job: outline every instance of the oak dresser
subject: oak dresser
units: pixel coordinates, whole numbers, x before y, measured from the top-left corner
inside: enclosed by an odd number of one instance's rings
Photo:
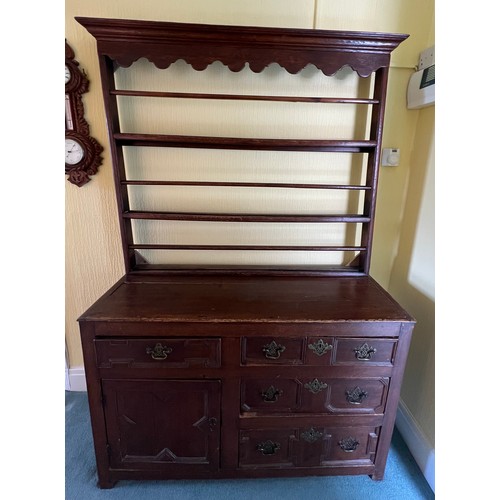
[[[242,478],[317,475],[366,474],[377,480],[383,479],[414,320],[369,274],[381,143],[390,54],[407,36],[396,34],[224,26],[108,19],[76,18],[96,38],[116,190],[126,274],[79,318],[98,475],[98,486],[108,489],[121,479]],[[120,128],[120,98],[293,102],[297,104],[352,105],[368,108],[367,137],[350,139],[284,139],[126,132]],[[364,158],[363,182],[323,183],[284,181],[144,179],[130,178],[126,148],[161,148],[342,154]],[[257,74],[274,62],[293,75],[311,63],[326,75],[334,75],[346,65],[362,79],[372,78],[368,97],[320,97],[182,92],[116,88],[114,72],[144,57],[163,70],[181,58],[199,72],[218,60],[235,72],[248,68]],[[194,186],[201,188],[310,190],[358,195],[359,211],[334,213],[284,213],[159,210],[133,207],[133,187]],[[137,241],[139,221],[162,223],[213,222],[230,226],[251,224],[320,224],[322,228],[352,226],[352,240],[341,244],[208,244]],[[148,252],[319,252],[344,255],[340,263],[309,265],[186,265],[150,260]]]

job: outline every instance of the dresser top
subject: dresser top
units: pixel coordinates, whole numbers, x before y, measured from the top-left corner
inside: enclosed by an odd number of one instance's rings
[[[370,276],[338,278],[298,277],[241,277],[229,276],[223,277],[177,276],[149,282],[128,282],[123,278],[97,301],[80,317],[79,321],[170,322],[200,322],[223,323],[237,322],[266,323],[270,322],[277,323],[372,321],[414,322],[413,318]]]

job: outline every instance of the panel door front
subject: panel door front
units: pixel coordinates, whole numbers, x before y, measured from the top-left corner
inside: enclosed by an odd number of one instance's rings
[[[110,452],[111,467],[154,470],[191,471],[195,469],[214,470],[219,469],[220,403],[220,381],[215,380],[102,380],[105,403],[106,422]]]

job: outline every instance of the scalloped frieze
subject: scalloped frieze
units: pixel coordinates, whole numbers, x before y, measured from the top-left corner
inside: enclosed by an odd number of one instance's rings
[[[280,56],[272,57],[268,55],[249,55],[243,59],[241,55],[236,60],[234,54],[226,55],[220,54],[216,56],[210,55],[188,55],[171,53],[167,55],[163,54],[153,55],[143,55],[143,52],[123,54],[116,54],[111,51],[106,51],[105,55],[114,60],[118,66],[128,68],[140,58],[145,57],[159,69],[166,69],[172,64],[179,60],[183,60],[197,71],[203,71],[211,64],[218,61],[226,66],[233,72],[238,72],[244,69],[247,65],[252,72],[259,73],[271,64],[276,63],[291,74],[296,74],[305,68],[310,63],[327,76],[332,76],[347,65],[361,77],[367,77],[382,67],[387,66],[389,61],[388,56],[380,55],[376,56],[365,54],[357,54],[355,58],[350,54],[336,54],[335,58],[326,56],[320,59],[301,57],[284,57]]]
[[[195,56],[172,55],[168,56],[160,55],[151,57],[140,54],[134,57],[130,54],[124,55],[114,55],[110,53],[106,55],[115,61],[117,65],[125,68],[129,67],[140,58],[145,57],[159,69],[166,69],[172,64],[179,60],[183,60],[197,71],[203,71],[212,63],[219,62],[225,65],[233,72],[238,72],[244,69],[247,65],[252,72],[259,73],[274,62],[292,74],[297,74],[309,64],[313,65],[327,76],[332,76],[347,65],[361,77],[368,77],[375,71],[387,65],[383,58],[376,60],[371,56],[364,59],[359,56],[355,62],[351,56],[338,57],[336,61],[292,60],[283,60],[279,58],[253,58],[249,57],[244,60],[234,60],[234,56],[229,57]]]

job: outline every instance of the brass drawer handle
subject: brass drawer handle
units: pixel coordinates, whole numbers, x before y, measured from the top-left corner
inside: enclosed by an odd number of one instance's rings
[[[270,440],[257,444],[257,450],[261,452],[264,455],[271,455],[275,454],[276,451],[280,449],[280,443],[274,442]]]
[[[357,448],[360,443],[354,438],[353,437],[349,437],[339,441],[338,443],[341,449],[346,452],[354,452]]]
[[[267,402],[275,402],[277,401],[279,396],[283,394],[282,390],[278,389],[271,385],[267,390],[261,393],[262,399]]]
[[[326,389],[328,386],[328,384],[321,382],[320,382],[317,378],[312,381],[305,384],[304,383],[304,387],[314,394],[317,394],[322,390]]]
[[[285,351],[286,347],[282,345],[278,344],[273,340],[271,343],[263,346],[263,352],[265,353],[265,357],[269,359],[279,359],[281,353]]]
[[[306,441],[309,443],[313,443],[319,439],[323,436],[323,432],[317,431],[312,427],[310,429],[301,433],[301,437]]]
[[[146,353],[150,355],[152,359],[157,360],[163,360],[167,358],[168,354],[172,353],[173,349],[169,347],[165,346],[164,347],[161,343],[157,343],[154,348],[150,347],[146,348]]]
[[[354,404],[361,404],[364,398],[368,397],[368,393],[360,388],[361,387],[357,386],[351,391],[350,391],[346,389],[345,396],[346,394],[346,399],[349,403]]]
[[[358,360],[369,360],[373,357],[371,356],[377,352],[375,348],[370,346],[366,343],[365,343],[359,347],[354,349],[354,351]]]
[[[333,346],[329,344],[322,339],[320,339],[314,343],[308,344],[308,348],[313,351],[316,355],[320,356],[324,355],[328,351],[332,350]]]

